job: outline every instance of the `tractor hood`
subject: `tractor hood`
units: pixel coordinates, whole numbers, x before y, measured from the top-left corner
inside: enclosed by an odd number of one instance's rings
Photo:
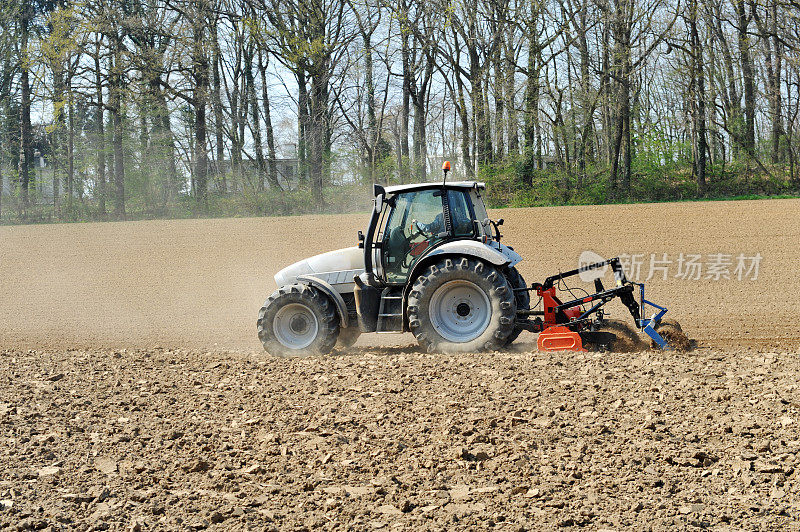
[[[274,277],[278,287],[296,282],[299,275],[312,275],[330,284],[340,292],[352,291],[353,277],[364,272],[365,267],[364,260],[364,251],[356,247],[349,247],[314,256],[295,263],[279,271]]]

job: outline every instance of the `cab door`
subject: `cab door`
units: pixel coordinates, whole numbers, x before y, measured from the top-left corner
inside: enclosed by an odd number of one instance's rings
[[[428,189],[398,194],[394,199],[394,205],[383,233],[382,252],[382,270],[387,284],[405,284],[410,270],[419,258],[430,248],[434,246],[447,236],[443,212],[443,195],[441,189]]]

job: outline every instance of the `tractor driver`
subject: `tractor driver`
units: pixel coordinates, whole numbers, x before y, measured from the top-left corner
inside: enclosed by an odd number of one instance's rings
[[[457,235],[462,235],[471,233],[472,229],[472,221],[463,204],[456,206],[452,204],[450,210],[453,227],[453,233]],[[413,222],[416,229],[421,232],[424,236],[433,237],[437,236],[441,233],[445,232],[446,228],[444,221],[444,216],[441,212],[435,216],[433,221],[427,224],[422,223],[415,220]]]

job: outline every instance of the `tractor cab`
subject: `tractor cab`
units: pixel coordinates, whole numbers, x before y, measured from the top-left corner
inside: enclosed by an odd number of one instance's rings
[[[360,246],[364,248],[366,272],[377,283],[384,285],[405,285],[416,265],[427,255],[448,242],[468,240],[483,242],[490,240],[491,228],[482,196],[485,185],[478,182],[464,182],[412,184],[387,187],[375,186],[375,206],[366,235],[361,237]]]

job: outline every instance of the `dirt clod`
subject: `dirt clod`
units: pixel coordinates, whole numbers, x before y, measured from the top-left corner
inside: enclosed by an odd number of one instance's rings
[[[679,326],[674,325],[670,323],[666,323],[658,327],[657,331],[672,349],[674,349],[679,352],[685,352],[690,350],[692,345],[690,340]]]

